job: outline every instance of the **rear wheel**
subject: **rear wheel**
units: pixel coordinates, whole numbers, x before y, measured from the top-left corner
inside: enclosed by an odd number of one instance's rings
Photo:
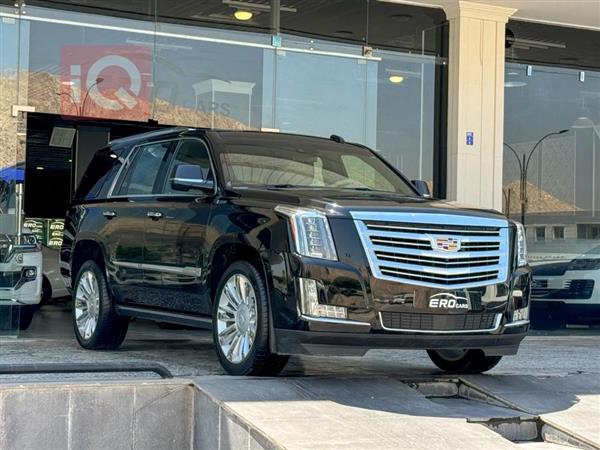
[[[118,348],[124,340],[128,327],[128,319],[117,315],[111,298],[109,294],[105,276],[99,265],[94,260],[88,260],[81,267],[74,284],[73,305],[73,323],[75,335],[80,345],[85,348],[98,350],[103,349],[108,350]]]
[[[218,356],[223,367],[231,375],[275,375],[281,371],[288,361],[288,356],[273,354],[269,347],[269,336],[268,303],[266,290],[264,282],[257,270],[250,263],[239,261],[230,266],[223,275],[216,291],[213,314],[213,336]]]
[[[455,350],[428,350],[427,353],[434,364],[439,368],[448,373],[457,374],[475,374],[485,372],[490,370],[498,364],[503,356],[486,356],[483,351],[474,349],[470,350],[465,350],[457,349]]]

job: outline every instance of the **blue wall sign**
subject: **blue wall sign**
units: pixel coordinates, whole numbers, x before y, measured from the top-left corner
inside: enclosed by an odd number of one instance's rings
[[[470,131],[466,132],[466,145],[472,146],[473,144],[474,146],[474,133]]]

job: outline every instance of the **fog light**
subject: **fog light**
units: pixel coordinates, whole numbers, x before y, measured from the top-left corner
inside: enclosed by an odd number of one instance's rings
[[[529,305],[525,296],[522,290],[518,289],[514,289],[512,295],[513,305],[514,309],[513,314],[513,322],[521,321],[525,320],[529,320]]]
[[[321,304],[319,302],[319,297],[318,288],[316,280],[301,278],[299,279],[300,289],[300,306],[302,315],[310,317],[320,317],[342,319],[347,319],[347,310],[343,307]]]
[[[35,268],[26,268],[28,269],[24,269],[24,277],[29,280],[34,280],[36,277],[37,272]]]
[[[525,307],[527,308],[523,308],[514,310],[513,315],[513,322],[528,320],[529,320],[529,307]]]

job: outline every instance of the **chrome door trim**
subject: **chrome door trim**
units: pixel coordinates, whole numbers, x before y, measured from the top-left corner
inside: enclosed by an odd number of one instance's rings
[[[160,272],[188,276],[201,277],[202,269],[190,266],[181,267],[155,264],[135,263],[120,261],[112,261],[113,264],[118,267],[128,268]]]
[[[396,328],[392,328],[386,327],[383,323],[382,315],[379,311],[379,320],[381,325],[383,329],[387,331],[402,332],[410,333],[429,334],[454,334],[477,333],[487,333],[494,332],[499,330],[502,318],[502,314],[498,313],[495,318],[493,328],[488,329],[466,330],[449,330],[445,331],[431,330],[407,329]]]

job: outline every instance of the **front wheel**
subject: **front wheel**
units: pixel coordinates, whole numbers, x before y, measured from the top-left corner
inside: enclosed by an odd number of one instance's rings
[[[267,295],[264,282],[258,271],[250,264],[244,261],[238,261],[231,265],[224,273],[218,286],[214,300],[213,321],[213,337],[220,363],[229,375],[254,375],[273,376],[280,372],[288,361],[288,356],[274,354],[270,351],[269,342],[269,313]]]
[[[101,350],[110,350],[118,348],[124,340],[128,327],[128,319],[117,315],[111,298],[108,289],[106,278],[100,266],[94,260],[88,260],[81,266],[74,285],[73,296],[73,323],[75,335],[80,345],[86,349]]]
[[[495,367],[503,356],[486,356],[482,350],[458,350],[428,350],[427,352],[430,358],[435,365],[442,370],[448,373],[455,374],[476,374],[488,371]]]

